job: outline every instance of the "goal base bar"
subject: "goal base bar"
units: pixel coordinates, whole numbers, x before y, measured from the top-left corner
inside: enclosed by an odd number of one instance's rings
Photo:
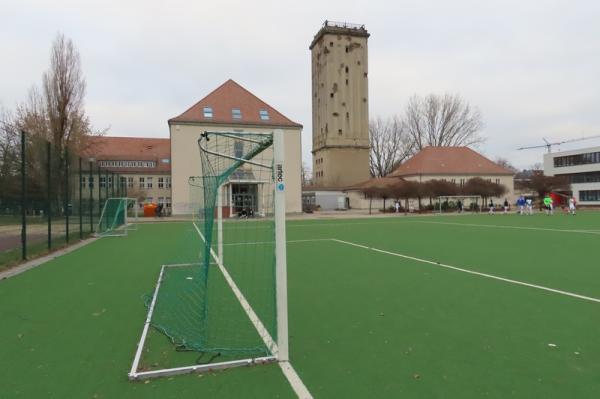
[[[180,367],[174,368],[156,370],[130,373],[128,375],[130,381],[143,380],[145,379],[195,373],[200,373],[238,367],[258,365],[276,362],[277,358],[274,356],[267,356],[269,357],[252,358],[215,363]]]

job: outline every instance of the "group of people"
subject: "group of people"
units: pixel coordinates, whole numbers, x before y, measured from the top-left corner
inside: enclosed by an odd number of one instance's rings
[[[533,200],[530,198],[525,199],[525,197],[521,196],[516,201],[518,209],[518,214],[523,215],[533,215]],[[543,199],[544,210],[547,215],[554,215],[554,200],[550,194],[546,194]],[[569,197],[567,210],[568,214],[572,215],[576,215],[576,201],[574,197]],[[495,207],[492,200],[490,200],[489,209],[489,214],[493,214]],[[504,204],[504,214],[507,214],[509,209],[509,204],[506,198]]]

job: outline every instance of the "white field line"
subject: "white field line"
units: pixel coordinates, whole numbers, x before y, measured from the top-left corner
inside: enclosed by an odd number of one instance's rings
[[[492,228],[515,229],[524,230],[545,231],[567,233],[571,233],[590,234],[599,235],[600,231],[594,230],[583,230],[561,229],[549,228],[520,226],[500,225],[477,224],[469,223],[441,222],[431,221],[424,221],[410,220],[409,223],[417,223],[432,224],[449,225],[464,226],[473,227]]]
[[[227,246],[250,245],[272,244],[276,243],[273,241],[264,241],[260,242],[243,242],[225,243],[222,245]],[[309,239],[291,240],[285,241],[288,243],[315,242],[322,241],[329,241],[332,239],[330,238],[323,238],[319,239]]]
[[[234,294],[242,306],[242,307],[264,342],[274,355],[277,355],[278,350],[277,345],[251,306],[235,283],[233,279],[224,266],[212,248],[210,250],[211,255],[216,262],[220,270],[224,276],[228,284],[234,293]],[[201,238],[206,244],[206,240],[197,225],[193,223],[194,227]]]
[[[266,345],[270,348],[273,354],[276,355],[278,351],[277,345],[272,338],[252,308],[235,283],[232,278],[219,260],[212,248],[210,248],[211,255],[217,264],[240,303]],[[290,362],[278,362],[281,369],[297,396],[301,399],[312,399],[312,396],[293,368]],[[193,223],[196,230],[203,241],[206,242],[205,239],[197,225]]]
[[[332,241],[365,249],[381,253],[398,257],[449,269],[478,276],[506,282],[512,284],[524,286],[545,291],[593,302],[600,303],[600,299],[569,292],[529,283],[475,271],[462,268],[428,260],[401,254],[351,242],[337,239],[332,239]]]

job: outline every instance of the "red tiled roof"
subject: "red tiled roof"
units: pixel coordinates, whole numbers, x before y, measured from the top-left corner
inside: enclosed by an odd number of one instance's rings
[[[514,172],[495,163],[473,150],[467,147],[426,147],[418,153],[402,164],[389,175],[399,177],[405,176],[435,174],[474,175],[514,175]]]
[[[169,124],[178,122],[247,125],[256,125],[290,127],[301,127],[303,126],[291,120],[244,88],[233,80],[229,79],[216,89],[180,115],[169,120]],[[238,108],[241,112],[241,119],[233,119],[232,114],[232,108]],[[204,118],[204,107],[208,107],[212,108],[213,114],[211,118]],[[269,116],[269,120],[261,120],[259,111],[266,110]]]
[[[98,136],[100,137],[91,137],[85,152],[85,157],[95,158],[96,161],[111,160],[152,161],[156,162],[156,168],[139,168],[107,167],[108,170],[129,173],[143,172],[148,173],[167,173],[171,171],[170,158],[170,139],[158,138],[118,137]],[[162,161],[168,158],[168,164]]]

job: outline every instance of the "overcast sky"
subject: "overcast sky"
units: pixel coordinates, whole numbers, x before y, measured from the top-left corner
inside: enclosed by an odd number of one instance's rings
[[[542,144],[542,138],[560,140],[600,134],[600,1],[422,1],[221,1],[64,1],[0,0],[0,105],[11,108],[24,99],[30,86],[40,83],[42,73],[48,66],[50,44],[59,30],[74,41],[80,52],[88,87],[86,101],[87,111],[96,128],[110,127],[109,135],[168,137],[167,119],[181,113],[230,77],[293,120],[303,124],[303,160],[311,163],[311,95],[309,43],[325,19],[365,24],[369,32],[369,92],[371,117],[399,114],[412,94],[457,93],[482,112],[485,125],[482,133],[488,140],[478,149],[490,158],[505,157],[522,169],[542,160],[543,150],[515,151],[520,146]],[[564,149],[600,145],[597,139],[560,147]]]

